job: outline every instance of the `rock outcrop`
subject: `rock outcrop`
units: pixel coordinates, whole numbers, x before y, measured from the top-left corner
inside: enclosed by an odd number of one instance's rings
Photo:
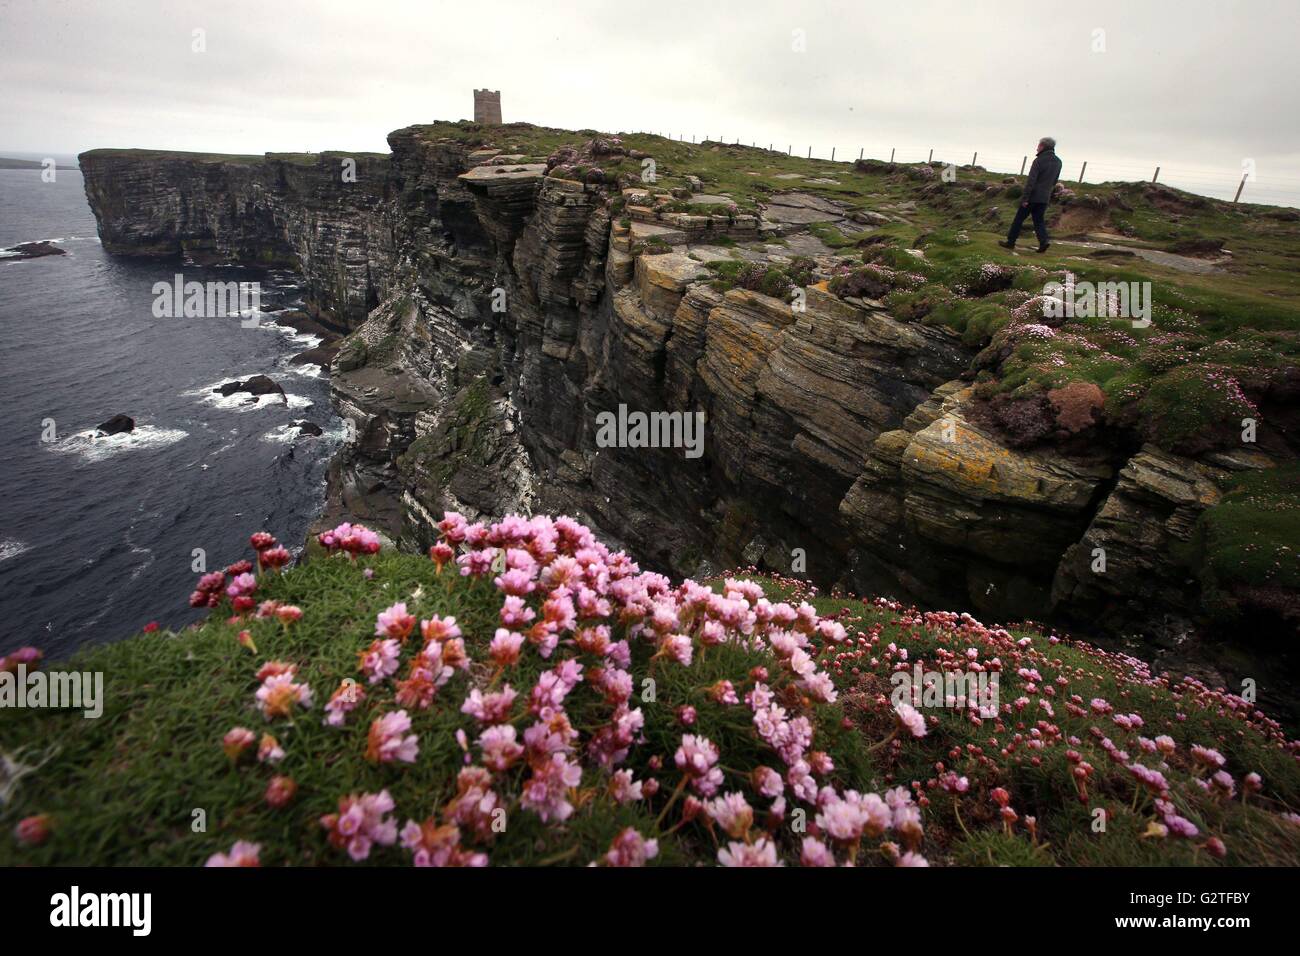
[[[743,563],[807,574],[820,581],[1008,618],[1153,613],[1187,602],[1186,572],[1171,555],[1217,492],[1213,469],[1151,449],[1081,458],[1050,450],[1014,450],[969,417],[970,387],[960,379],[975,355],[949,329],[899,319],[877,301],[836,297],[819,281],[803,289],[798,303],[714,281],[706,262],[728,258],[789,265],[791,249],[767,241],[784,233],[826,273],[835,261],[808,229],[846,216],[834,202],[784,194],[760,214],[672,212],[641,188],[619,189],[559,153],[549,162],[477,147],[424,126],[390,134],[391,157],[357,159],[355,183],[340,179],[340,155],[227,159],[109,150],[82,155],[87,192],[109,251],[290,263],[305,275],[312,312],[352,330],[331,361],[331,393],[349,437],[331,469],[328,520],[340,512],[380,527],[408,548],[428,546],[434,516],[447,508],[481,516],[536,509],[574,514],[652,566],[688,575]],[[704,413],[707,435],[699,458],[666,447],[600,447],[596,418],[621,406],[645,412]],[[1090,570],[1098,547],[1107,555],[1104,575]]]
[[[116,414],[98,426],[96,437],[104,437],[122,433],[131,433],[135,427],[134,419],[124,414]]]

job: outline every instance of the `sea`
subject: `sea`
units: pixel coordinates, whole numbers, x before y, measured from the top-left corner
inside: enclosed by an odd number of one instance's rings
[[[315,337],[275,323],[276,313],[302,305],[299,279],[290,272],[108,255],[100,243],[78,169],[59,169],[48,183],[38,170],[0,170],[0,249],[31,241],[50,240],[68,254],[0,263],[0,655],[29,644],[60,660],[84,645],[120,640],[151,622],[178,629],[200,617],[187,603],[200,567],[214,570],[251,555],[247,536],[265,529],[296,553],[324,503],[327,462],[344,435],[328,399],[328,382],[315,365],[290,365],[291,357],[319,343]],[[154,283],[171,282],[179,272],[187,281],[258,282],[261,293],[257,311],[206,318],[156,318]],[[215,394],[222,382],[266,374],[283,387],[286,398]],[[96,426],[119,413],[136,420],[133,433],[95,438]],[[319,438],[300,436],[291,422],[308,419],[324,430]]]

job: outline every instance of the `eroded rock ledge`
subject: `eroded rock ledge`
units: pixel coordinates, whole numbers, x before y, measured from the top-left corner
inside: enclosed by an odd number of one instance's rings
[[[802,312],[757,291],[715,289],[703,264],[740,242],[746,259],[787,262],[795,240],[812,257],[831,252],[809,235],[807,219],[831,214],[784,198],[771,216],[650,215],[632,201],[625,216],[610,211],[616,189],[566,177],[531,157],[503,156],[413,127],[390,134],[391,157],[359,157],[356,182],[344,182],[336,155],[297,159],[94,151],[81,156],[88,196],[110,252],[290,264],[304,275],[313,312],[353,330],[332,362],[332,392],[352,436],[331,469],[330,510],[380,524],[407,548],[428,546],[433,516],[448,508],[486,516],[533,509],[573,513],[649,564],[685,575],[745,563],[787,572],[800,552],[814,580],[1011,618],[1061,616],[1104,623],[1186,611],[1189,579],[1177,548],[1219,492],[1209,466],[1153,449],[1081,459],[1011,449],[966,416],[970,391],[959,378],[974,356],[945,328],[901,321],[872,300],[846,301],[813,284]],[[704,411],[707,423],[704,455],[692,461],[679,450],[598,448],[596,416],[621,404],[647,411]],[[1107,554],[1104,574],[1091,567],[1098,547]]]

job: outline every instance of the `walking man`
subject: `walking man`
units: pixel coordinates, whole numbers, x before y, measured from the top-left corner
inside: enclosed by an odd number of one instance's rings
[[[1030,170],[1024,189],[1021,202],[1005,241],[998,242],[1000,246],[1013,251],[1026,216],[1032,216],[1034,229],[1039,243],[1037,253],[1045,252],[1049,246],[1049,238],[1044,220],[1046,210],[1063,165],[1054,152],[1055,140],[1050,137],[1045,137],[1038,142],[1036,158]]]

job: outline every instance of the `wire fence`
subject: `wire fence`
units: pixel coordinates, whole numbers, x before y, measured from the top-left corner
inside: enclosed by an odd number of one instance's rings
[[[1237,166],[1201,167],[1150,162],[1074,159],[1072,155],[1062,170],[1061,181],[1094,184],[1122,181],[1156,182],[1208,197],[1232,201],[1300,207],[1300,176],[1273,175],[1261,176],[1245,162]],[[808,144],[765,142],[721,135],[672,134],[660,132],[654,134],[685,142],[701,143],[705,141],[736,144],[767,149],[805,158],[849,163],[861,158],[909,163],[932,162],[979,165],[992,172],[1019,176],[1026,173],[1034,157],[1032,153],[990,152],[972,148],[867,145],[821,147]]]

